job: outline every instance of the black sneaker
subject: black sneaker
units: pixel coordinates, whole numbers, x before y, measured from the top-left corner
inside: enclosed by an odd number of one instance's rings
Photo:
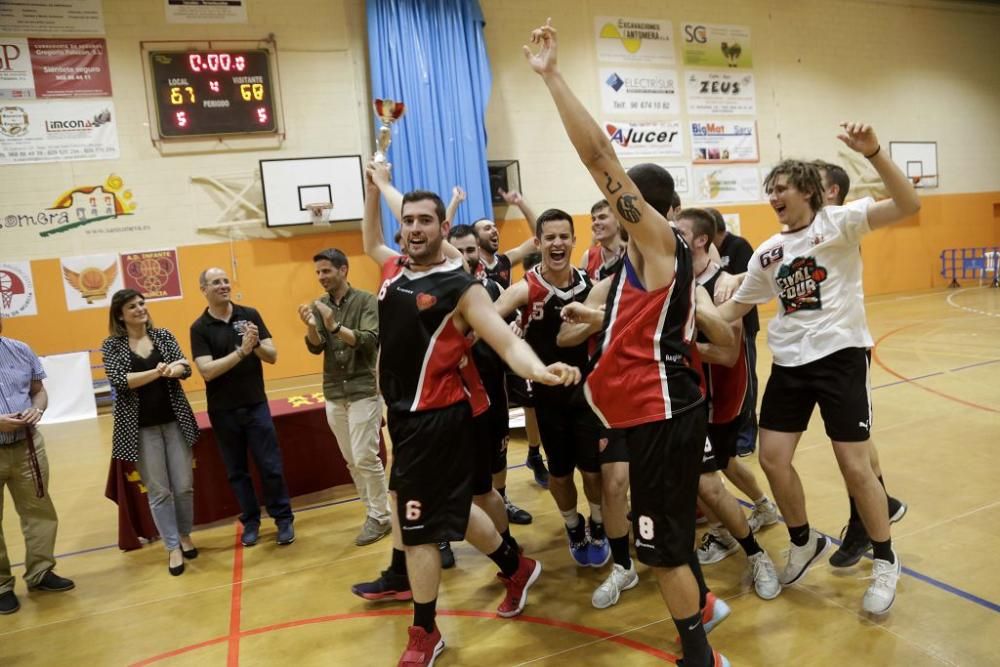
[[[276,541],[279,546],[284,546],[292,544],[295,540],[295,534],[293,526],[291,522],[287,522],[278,526],[278,532]]]
[[[0,615],[5,615],[15,613],[21,608],[18,599],[13,591],[13,590],[0,594]]]
[[[412,599],[408,576],[395,573],[390,569],[381,572],[380,577],[374,581],[361,583],[353,585],[351,589],[354,594],[366,600],[373,601],[388,600],[407,601]]]
[[[75,583],[71,580],[55,574],[53,570],[48,570],[37,585],[31,587],[32,590],[51,592],[63,592],[75,588]]]
[[[908,506],[903,502],[893,497],[889,496],[888,499],[888,510],[890,523],[897,523],[905,516],[908,510]]]
[[[529,447],[529,453],[526,459],[525,465],[534,473],[535,482],[544,489],[548,489],[549,483],[549,474],[542,457],[537,448],[533,451]]]
[[[860,521],[849,522],[841,534],[842,543],[836,552],[830,556],[829,562],[831,566],[843,568],[852,566],[859,562],[866,552],[872,548],[870,540],[866,530]]]
[[[527,525],[532,523],[533,518],[531,514],[525,510],[515,505],[508,499],[504,497],[504,502],[509,522],[513,524],[522,525]]]
[[[259,539],[259,532],[260,528],[258,523],[255,525],[244,525],[241,537],[241,542],[244,547],[249,547],[255,545]]]
[[[441,565],[442,569],[450,569],[454,567],[456,563],[455,556],[449,542],[442,542],[438,544],[441,558]]]

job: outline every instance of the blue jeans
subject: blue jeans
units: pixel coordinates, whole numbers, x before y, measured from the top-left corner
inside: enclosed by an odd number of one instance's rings
[[[754,452],[756,448],[758,427],[756,414],[758,394],[758,381],[756,369],[757,354],[756,349],[756,334],[748,334],[744,331],[745,350],[749,373],[748,382],[748,390],[744,412],[746,416],[738,434],[737,445],[737,451],[740,456],[745,456]]]
[[[269,514],[279,526],[293,521],[288,489],[284,480],[282,458],[275,429],[267,402],[226,410],[209,411],[209,416],[223,460],[227,470],[228,480],[236,496],[241,509],[240,521],[246,526],[258,526],[260,522],[260,506],[249,471],[247,453],[248,449],[253,457],[262,482],[265,505]]]
[[[193,522],[193,477],[191,448],[185,440],[177,422],[173,421],[166,424],[141,428],[139,432],[139,450],[136,464],[147,491],[148,500],[154,522],[168,551],[180,548],[180,537],[190,535]]]

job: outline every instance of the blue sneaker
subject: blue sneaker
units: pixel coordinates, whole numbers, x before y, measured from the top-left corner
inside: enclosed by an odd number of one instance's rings
[[[251,524],[249,525],[244,525],[241,538],[241,542],[244,547],[249,547],[255,545],[259,539],[259,524]]]
[[[589,524],[589,535],[588,556],[589,566],[596,568],[603,567],[609,560],[611,556],[610,546],[602,523],[596,523],[592,518],[588,520]]]
[[[549,483],[549,474],[538,448],[529,448],[529,453],[525,462],[526,467],[533,471],[535,483],[544,489],[548,489]]]
[[[586,525],[583,520],[583,517],[578,515],[579,523],[577,527],[572,529],[566,527],[569,543],[569,550],[572,557],[578,566],[587,567],[591,565],[589,554],[589,542],[586,531]]]

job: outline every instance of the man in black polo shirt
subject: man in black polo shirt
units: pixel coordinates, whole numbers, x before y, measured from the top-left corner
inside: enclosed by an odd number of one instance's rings
[[[294,542],[293,515],[283,473],[282,459],[264,388],[262,362],[275,363],[277,352],[268,329],[255,309],[232,303],[230,280],[223,269],[211,268],[200,273],[199,283],[208,303],[206,310],[191,326],[191,348],[195,363],[205,380],[209,417],[227,470],[229,482],[239,502],[243,527],[242,544],[250,547],[259,540],[260,508],[248,467],[247,448],[252,455],[263,483],[265,506],[278,527],[277,544],[286,545]]]
[[[747,361],[749,368],[749,381],[747,402],[751,407],[740,430],[737,443],[737,451],[741,457],[755,452],[757,436],[757,419],[756,414],[758,390],[758,382],[756,370],[756,336],[760,329],[757,308],[753,307],[743,319],[743,331]],[[745,273],[754,250],[745,238],[728,232],[724,218],[718,210],[711,208],[706,208],[716,221],[716,234],[713,242],[720,255],[720,264],[723,270],[733,275]]]

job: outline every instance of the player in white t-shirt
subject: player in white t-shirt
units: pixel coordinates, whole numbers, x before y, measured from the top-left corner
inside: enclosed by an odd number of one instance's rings
[[[735,322],[754,306],[778,298],[780,309],[769,325],[768,340],[774,362],[762,402],[760,420],[760,461],[788,527],[792,545],[780,579],[786,586],[798,581],[827,546],[827,538],[809,527],[802,484],[791,460],[817,402],[850,496],[854,497],[873,546],[873,582],[864,595],[863,610],[875,614],[887,613],[893,602],[901,564],[892,548],[886,495],[870,465],[871,412],[868,350],[873,344],[865,319],[860,242],[863,235],[918,212],[921,204],[911,183],[881,148],[872,127],[861,123],[842,123],[841,141],[870,161],[884,182],[892,198],[882,201],[862,200],[847,207],[823,206],[823,187],[815,164],[787,159],[773,169],[763,183],[783,230],[760,245],[751,259],[745,280],[731,300],[719,307],[724,318]]]

